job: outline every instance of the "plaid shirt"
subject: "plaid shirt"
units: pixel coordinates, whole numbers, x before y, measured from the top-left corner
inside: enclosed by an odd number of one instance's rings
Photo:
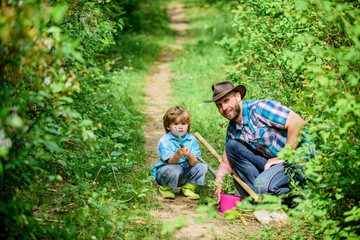
[[[243,102],[243,111],[242,122],[240,125],[234,121],[230,121],[227,130],[226,143],[231,139],[236,139],[247,143],[254,149],[262,153],[265,157],[269,158],[276,157],[278,152],[284,147],[287,141],[287,130],[284,129],[285,123],[290,112],[290,109],[282,105],[278,102],[269,100],[251,100]]]

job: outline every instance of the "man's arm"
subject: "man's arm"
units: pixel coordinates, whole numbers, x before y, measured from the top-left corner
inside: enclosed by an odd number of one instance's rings
[[[299,137],[301,132],[306,124],[305,120],[300,117],[299,115],[292,111],[290,111],[289,115],[285,123],[284,129],[287,129],[287,143],[289,143],[292,149],[296,149],[297,145],[300,143],[294,140]],[[276,157],[277,158],[270,158],[264,167],[264,171],[265,170],[269,169],[272,165],[279,164],[285,162],[285,161]]]
[[[227,156],[225,149],[224,150],[222,158],[222,162],[221,162],[217,171],[216,178],[217,188],[215,192],[215,194],[218,198],[218,201],[220,201],[220,194],[222,191],[221,183],[225,180],[224,179],[225,174],[231,175],[233,170],[231,163]]]
[[[289,115],[286,121],[284,128],[287,129],[287,143],[289,143],[292,149],[296,149],[297,145],[298,147],[299,142],[295,141],[294,140],[294,139],[299,137],[300,135],[301,130],[303,130],[306,123],[304,119],[299,116],[299,115],[292,111],[290,111]]]

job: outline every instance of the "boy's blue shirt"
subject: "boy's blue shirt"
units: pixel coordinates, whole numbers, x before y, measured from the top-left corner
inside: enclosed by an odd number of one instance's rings
[[[159,167],[168,164],[168,160],[173,156],[180,147],[180,144],[178,139],[170,132],[169,133],[162,136],[158,144],[157,148],[157,152],[160,157],[160,159],[151,169],[152,173],[156,180],[156,172]],[[197,140],[192,134],[186,133],[186,135],[182,138],[184,147],[188,147],[195,157],[199,157],[202,155],[201,154]],[[179,159],[178,164],[183,165],[188,165],[188,160],[186,156],[183,156]]]

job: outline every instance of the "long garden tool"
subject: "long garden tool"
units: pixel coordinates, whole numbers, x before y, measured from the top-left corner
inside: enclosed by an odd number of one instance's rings
[[[197,131],[194,135],[205,147],[221,164],[222,159],[220,156],[211,146]],[[234,171],[233,174],[232,174],[234,178],[240,185],[249,195],[253,197],[254,200],[258,200],[259,198],[259,196],[243,181],[240,178]]]
[[[183,143],[182,138],[176,126],[175,129],[178,135],[180,146],[182,149],[184,147]]]

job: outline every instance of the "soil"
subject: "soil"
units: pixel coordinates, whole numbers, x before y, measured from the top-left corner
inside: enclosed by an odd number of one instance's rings
[[[172,3],[167,9],[167,13],[172,21],[171,27],[178,32],[176,41],[177,45],[171,45],[169,51],[165,51],[160,54],[158,61],[153,64],[152,73],[146,79],[146,84],[145,89],[146,95],[145,100],[146,104],[146,108],[144,112],[147,116],[147,121],[144,128],[146,146],[146,150],[150,153],[148,157],[151,159],[151,165],[155,164],[159,158],[156,152],[156,148],[159,140],[165,132],[163,128],[162,118],[166,111],[171,105],[173,100],[171,96],[171,88],[169,80],[173,75],[170,69],[170,62],[177,56],[181,54],[182,48],[182,43],[186,40],[186,32],[189,27],[184,21],[185,17],[182,3]],[[157,198],[160,203],[160,208],[151,214],[162,223],[176,223],[180,219],[188,219],[184,225],[173,233],[173,239],[225,239],[231,236],[237,238],[241,237],[234,233],[240,228],[244,228],[244,226],[238,226],[236,230],[231,228],[229,224],[225,219],[224,215],[220,213],[218,217],[212,220],[199,224],[194,221],[197,216],[206,217],[206,214],[196,213],[194,210],[200,206],[196,201],[188,199],[180,192],[179,188],[174,191],[177,199],[173,200],[163,199],[159,194]],[[248,233],[254,231],[254,226],[246,229]],[[259,225],[257,222],[256,226],[258,229]]]

